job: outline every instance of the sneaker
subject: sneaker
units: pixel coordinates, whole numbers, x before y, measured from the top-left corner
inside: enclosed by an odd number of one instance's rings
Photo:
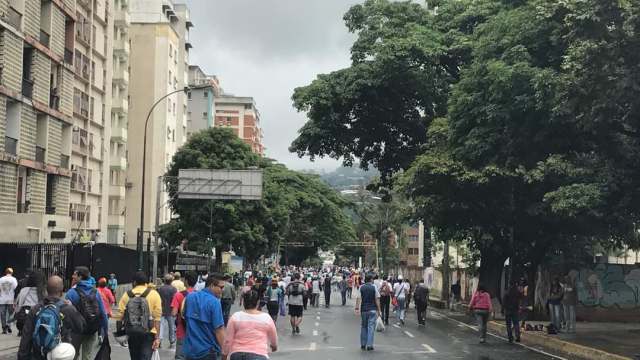
[[[299,335],[300,334],[300,330],[299,326],[296,326],[296,331]]]
[[[375,349],[371,346],[369,347],[367,347],[366,350],[368,351],[372,351]]]
[[[405,323],[405,322],[402,318],[400,321],[401,325],[403,325],[404,327]]]
[[[366,345],[365,347],[364,345],[360,347],[362,351],[363,350],[366,350]]]
[[[10,334],[12,334],[12,330],[10,326],[7,326],[7,332]]]
[[[517,337],[515,341],[518,343],[522,342],[521,341],[521,338],[519,337]]]
[[[482,338],[480,340],[481,345],[482,344],[486,343],[486,339]]]
[[[509,338],[508,341],[509,343],[513,343],[514,339],[513,338]]]
[[[296,328],[294,328],[296,327],[292,328],[292,335],[295,335],[296,333]]]
[[[175,343],[171,343],[169,347],[169,350],[175,350]]]

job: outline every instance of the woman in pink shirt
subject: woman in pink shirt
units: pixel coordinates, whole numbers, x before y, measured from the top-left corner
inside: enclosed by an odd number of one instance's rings
[[[269,349],[273,352],[277,351],[277,334],[275,324],[269,315],[258,310],[259,294],[254,290],[249,290],[242,295],[242,300],[245,310],[234,313],[229,320],[226,331],[226,335],[222,350],[225,357],[230,360],[261,360],[268,359]]]
[[[486,343],[487,324],[491,310],[492,310],[491,297],[483,285],[478,285],[477,291],[473,295],[469,305],[470,310],[473,311],[479,324],[481,336],[480,339],[480,343]]]

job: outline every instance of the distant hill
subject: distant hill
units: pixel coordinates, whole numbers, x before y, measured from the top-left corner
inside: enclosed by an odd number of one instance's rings
[[[334,189],[339,190],[356,189],[367,185],[372,181],[379,176],[379,171],[373,170],[365,171],[356,167],[341,167],[331,172],[319,173],[321,179]]]

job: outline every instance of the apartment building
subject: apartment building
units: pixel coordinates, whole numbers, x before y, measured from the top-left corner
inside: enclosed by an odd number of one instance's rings
[[[75,0],[1,0],[0,5],[0,229],[0,242],[37,242],[64,241],[70,239],[73,225],[70,220],[70,185],[74,178],[71,170],[72,142],[75,122],[74,109],[75,60],[73,54],[76,42],[74,36],[78,15],[75,10]]]
[[[213,75],[208,75],[198,66],[194,65],[190,65],[188,71],[188,83],[190,87],[203,87],[205,88],[191,90],[187,95],[187,138],[194,133],[214,126],[215,108],[215,103],[214,98],[221,96],[223,92],[217,77]]]
[[[230,127],[236,135],[251,147],[252,151],[260,155],[264,155],[263,136],[263,132],[260,123],[260,114],[252,97],[242,97],[227,94],[223,94],[214,98],[215,114],[214,126]]]
[[[113,58],[113,82],[111,87],[112,95],[112,104],[110,117],[111,127],[111,135],[109,145],[109,156],[110,162],[109,181],[108,218],[107,243],[121,244],[125,242],[126,192],[128,186],[126,170],[127,172],[128,110],[129,82],[129,66],[130,46],[129,37],[130,17],[128,0],[114,0]]]
[[[156,202],[158,178],[164,174],[176,151],[185,142],[186,126],[186,97],[182,90],[186,86],[189,50],[192,46],[189,40],[189,30],[193,25],[190,20],[188,8],[184,5],[174,3],[168,0],[130,0],[129,8],[131,17],[131,24],[129,28],[129,37],[131,45],[129,94],[130,96],[128,129],[129,139],[137,139],[127,143],[128,156],[127,179],[132,185],[127,191],[125,200],[127,217],[126,225],[126,243],[135,243],[138,229],[141,200],[144,122],[153,104],[167,94],[175,92],[159,102],[151,114],[147,131],[147,152],[145,188],[145,239],[149,231],[154,231],[156,211],[160,209],[160,224],[170,221],[171,212],[166,204],[167,200],[166,195],[162,195],[160,203]]]
[[[109,155],[111,99],[112,67],[113,2],[105,0],[77,0],[75,9],[76,21],[75,26],[74,69],[73,122],[71,164],[71,187],[69,211],[71,217],[72,237],[79,241],[85,241],[90,238],[96,241],[104,241],[107,230],[107,221],[109,186]]]

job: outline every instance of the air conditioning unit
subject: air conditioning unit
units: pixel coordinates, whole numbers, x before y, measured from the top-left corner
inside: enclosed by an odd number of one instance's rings
[[[125,182],[125,188],[132,188],[133,186],[133,182]]]
[[[72,164],[71,167],[71,171],[76,171],[78,168],[78,166],[74,164]]]

